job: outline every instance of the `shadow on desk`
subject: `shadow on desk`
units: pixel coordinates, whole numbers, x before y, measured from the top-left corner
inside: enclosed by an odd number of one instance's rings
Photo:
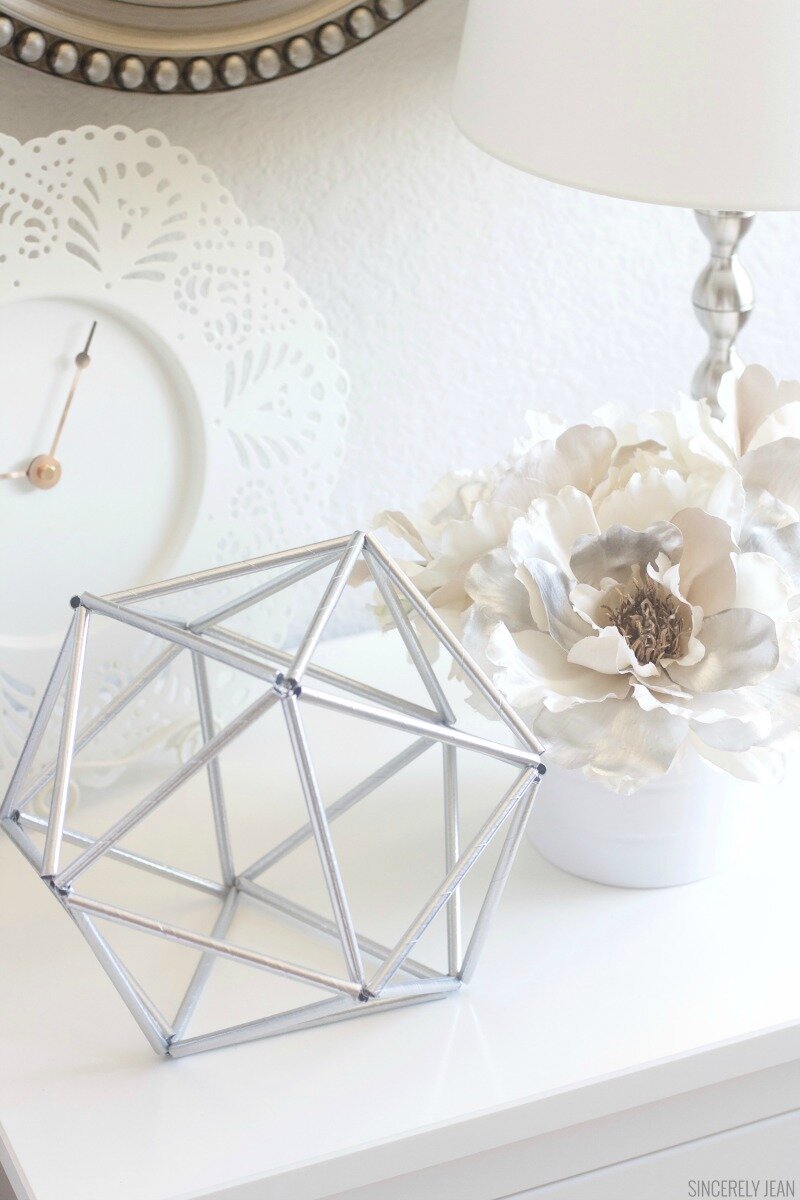
[[[1,1166],[0,1168],[0,1200],[16,1200],[15,1194],[7,1177]]]

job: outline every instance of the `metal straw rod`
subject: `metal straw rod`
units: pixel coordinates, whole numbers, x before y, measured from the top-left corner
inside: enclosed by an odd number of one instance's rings
[[[173,1038],[177,1039],[182,1036],[196,1008],[215,961],[215,955],[210,952],[205,952],[199,961],[173,1022]],[[212,929],[211,936],[216,939],[224,939],[227,935],[238,904],[239,894],[235,888],[231,888],[223,904]]]
[[[277,912],[303,925],[341,942],[338,927],[335,922],[248,879],[240,877],[238,884],[240,891],[244,894],[263,903]],[[391,948],[357,933],[357,942],[363,954],[377,959],[382,962],[391,952]],[[422,979],[440,978],[439,973],[419,963],[406,959],[402,969],[409,974]]]
[[[335,802],[326,808],[326,817],[329,824],[370,794],[417,758],[434,743],[428,739],[419,739],[403,751],[352,788]],[[311,837],[313,832],[310,823],[306,823],[265,854],[243,872],[240,878],[253,880]]]
[[[115,603],[130,603],[180,590],[187,590],[277,566],[293,564],[345,548],[350,537],[344,536],[300,548],[278,552],[232,564],[193,573],[163,581],[108,594],[105,598]]]
[[[350,538],[346,552],[341,559],[326,588],[311,622],[302,640],[288,669],[289,678],[300,681],[311,658],[339,600],[348,582],[364,544],[364,533],[356,532]]]
[[[69,792],[70,777],[73,757],[88,629],[89,615],[84,607],[80,605],[75,614],[75,637],[73,645],[60,736],[57,767],[42,862],[42,877],[51,877],[57,874],[59,865],[62,834]]]
[[[236,875],[232,852],[228,823],[222,784],[221,770],[218,755],[209,760],[206,766],[221,871],[224,883],[232,887]],[[214,737],[214,723],[206,663],[202,655],[194,653],[192,659],[199,713],[201,734],[206,745]]]
[[[69,908],[91,913],[117,924],[141,929],[154,935],[179,944],[209,951],[214,954],[263,969],[273,974],[300,980],[322,989],[337,991],[358,999],[361,989],[353,983],[318,972],[201,934],[152,919],[142,915],[99,902],[82,895],[71,894],[62,899]]]
[[[93,922],[82,913],[75,911],[72,915],[95,955],[155,1052],[162,1056],[166,1055],[168,1042],[149,1008],[145,1006],[139,989],[134,987],[128,974],[120,969],[121,965],[105,940],[96,929]]]
[[[365,538],[365,551],[383,565],[395,584],[411,603],[428,626],[448,648],[459,666],[485,698],[514,730],[524,744],[539,753],[544,751],[543,745],[510,705],[503,698],[479,666],[459,643],[445,623],[414,584],[409,580],[372,536],[368,533]]]
[[[223,884],[169,866],[156,860],[113,846],[105,852],[107,857],[167,879],[183,884],[199,891],[219,897],[224,897],[228,890]],[[95,843],[97,838],[64,828],[61,841],[83,847],[92,847]],[[22,827],[44,831],[47,827],[48,820],[23,813],[19,816],[19,823]]]
[[[539,757],[535,753],[514,747],[501,745],[454,729],[443,724],[437,724],[397,713],[393,713],[341,697],[333,696],[304,687],[301,696],[302,702],[364,718],[373,722],[431,738],[444,743],[483,753],[489,756],[514,764],[536,767],[540,765]]]
[[[221,1030],[173,1041],[169,1048],[169,1055],[177,1058],[204,1051],[221,1048],[310,1027],[335,1019],[335,1014],[342,1012],[352,1012],[355,1016],[367,1007],[344,997],[336,997],[270,1016]]]
[[[338,552],[325,555],[316,560],[301,563],[293,569],[270,581],[251,590],[238,599],[226,602],[210,613],[202,617],[187,623],[186,627],[193,632],[203,632],[220,621],[227,619],[314,574],[340,557]]]
[[[539,787],[539,781],[535,780],[531,786],[529,794],[523,799],[514,815],[474,928],[461,966],[457,973],[459,978],[468,983],[474,972],[492,920],[496,912],[502,896]]]
[[[386,605],[409,655],[417,669],[424,685],[442,720],[449,724],[455,724],[456,718],[442,687],[411,623],[399,602],[390,580],[382,566],[376,559],[367,556],[367,566],[379,592]]]
[[[57,886],[62,887],[70,884],[117,841],[124,836],[170,795],[205,766],[207,762],[238,736],[273,705],[278,701],[276,695],[270,692],[253,703],[165,781],[115,824],[112,828],[102,835],[56,879]]]
[[[443,746],[444,825],[445,843],[445,869],[448,874],[458,861],[460,840],[458,778],[457,769],[457,749],[451,746]],[[448,973],[453,976],[457,975],[461,957],[461,901],[460,890],[457,886],[447,902],[447,943]]]
[[[526,770],[511,787],[498,807],[485,823],[452,870],[448,874],[431,900],[409,927],[401,939],[392,955],[370,982],[368,990],[377,996],[401,965],[403,960],[416,944],[461,881],[485,850],[514,808],[520,801],[536,776],[535,770]]]
[[[367,684],[330,670],[314,665],[308,665],[305,670],[305,677],[324,683],[387,708],[427,720],[438,721],[438,715],[435,711],[417,705]],[[209,630],[209,635],[231,645],[238,646],[262,657],[269,663],[285,669],[291,665],[292,655],[288,653],[262,644],[251,638],[220,627]]]
[[[430,986],[425,991],[398,994],[370,1000],[367,1004],[357,1004],[339,999],[322,1002],[223,1030],[171,1043],[168,1054],[177,1058],[203,1051],[239,1044],[285,1033],[317,1027],[361,1016],[367,1013],[378,1013],[419,1003],[443,998],[458,987],[458,981],[441,980],[439,984]]]
[[[140,694],[181,651],[181,647],[171,646],[160,654],[111,702],[76,736],[74,754],[76,755],[99,734],[114,717]],[[17,808],[23,809],[55,775],[58,761],[54,760],[26,791]]]
[[[16,797],[39,748],[46,726],[52,714],[71,658],[76,626],[74,614],[68,632],[59,651],[54,667],[23,749],[14,771],[4,800],[0,809],[0,820],[5,819],[15,808],[23,806],[16,803]]]
[[[370,1001],[370,1005],[383,1000],[401,999],[418,995],[445,994],[452,994],[460,989],[461,981],[455,978],[440,976],[432,980],[416,980],[394,984],[390,987],[385,989],[382,996],[374,998]]]
[[[354,927],[330,834],[324,808],[300,717],[296,697],[289,695],[283,702],[283,709],[307,808],[329,896],[340,935],[345,959],[351,979],[358,984],[360,992],[364,991],[366,984],[364,969]]]
[[[266,682],[274,683],[276,674],[264,665],[240,655],[170,622],[121,607],[85,592],[80,601],[91,610],[180,646],[203,654],[207,657]]]
[[[0,820],[0,825],[5,831],[37,873],[41,874],[41,867],[42,857],[32,840],[16,821],[8,817]]]

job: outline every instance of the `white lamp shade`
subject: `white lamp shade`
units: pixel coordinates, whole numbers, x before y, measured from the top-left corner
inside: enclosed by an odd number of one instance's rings
[[[470,0],[455,89],[454,116],[463,133],[490,154],[531,173],[581,189],[643,201],[707,209],[780,210],[800,209],[800,0]]]

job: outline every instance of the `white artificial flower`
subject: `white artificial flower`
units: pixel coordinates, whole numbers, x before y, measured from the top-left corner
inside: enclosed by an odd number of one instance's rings
[[[605,410],[595,424],[565,428],[538,413],[529,417],[530,437],[516,444],[511,455],[486,472],[449,476],[435,491],[417,519],[385,513],[380,522],[409,545],[416,557],[405,564],[424,593],[545,742],[552,759],[626,793],[667,771],[688,743],[714,765],[744,779],[776,778],[787,749],[800,739],[800,693],[793,672],[800,645],[800,384],[778,384],[761,368],[748,368],[740,380],[724,380],[722,422],[712,417],[707,405],[685,400],[673,412],[652,412],[630,421]]]

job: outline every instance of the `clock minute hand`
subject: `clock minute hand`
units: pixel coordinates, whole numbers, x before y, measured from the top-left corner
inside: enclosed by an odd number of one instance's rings
[[[78,354],[75,359],[75,370],[68,394],[61,414],[49,452],[50,458],[54,457],[80,380],[83,373],[90,363],[89,350],[97,325],[96,319],[92,324],[85,346]]]

